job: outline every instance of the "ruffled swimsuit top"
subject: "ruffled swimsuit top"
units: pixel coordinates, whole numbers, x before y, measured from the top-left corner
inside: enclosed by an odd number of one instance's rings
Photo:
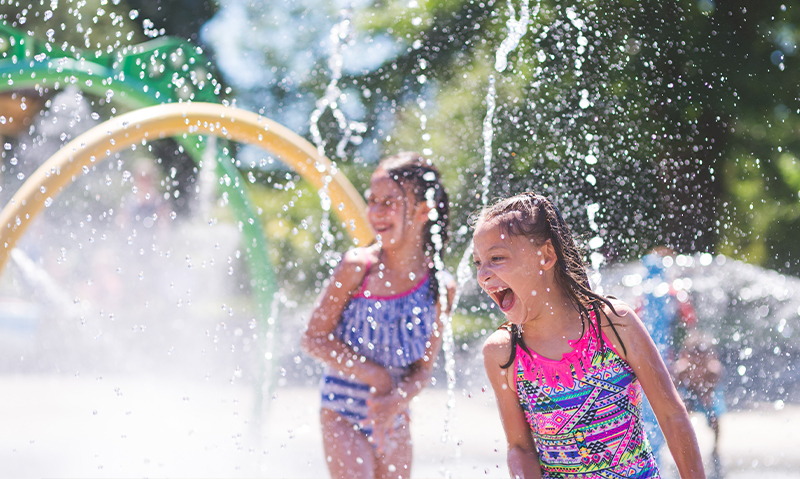
[[[627,362],[620,357],[603,333],[602,340],[608,345],[602,348],[593,330],[587,330],[579,340],[569,341],[573,349],[559,360],[550,359],[518,345],[514,365],[517,394],[536,442],[543,478],[653,478],[660,477],[657,465],[643,429],[642,416],[642,389],[633,371]]]
[[[357,353],[389,370],[405,370],[414,362],[424,357],[436,318],[436,297],[430,293],[430,277],[428,273],[412,289],[392,296],[377,296],[365,290],[366,278],[360,289],[352,296],[341,317],[334,334]]]

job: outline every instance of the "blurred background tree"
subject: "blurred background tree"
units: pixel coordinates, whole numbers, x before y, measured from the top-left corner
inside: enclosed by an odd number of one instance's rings
[[[613,262],[637,257],[656,245],[668,245],[683,253],[717,252],[798,276],[800,245],[794,240],[800,227],[800,167],[797,163],[800,70],[797,62],[800,14],[796,6],[780,2],[715,2],[711,0],[590,2],[544,0],[530,5],[532,15],[528,30],[502,73],[494,70],[495,51],[508,34],[509,4],[519,16],[523,3],[474,0],[330,3],[318,0],[247,2],[239,0],[179,2],[90,0],[60,4],[3,0],[0,12],[5,23],[51,41],[55,51],[82,50],[88,58],[162,35],[177,35],[202,44],[217,62],[239,106],[263,113],[311,139],[308,118],[330,82],[330,51],[335,42],[341,42],[343,75],[336,83],[343,93],[336,105],[350,121],[365,122],[367,130],[337,155],[342,132],[329,108],[321,115],[320,130],[327,152],[359,188],[364,188],[373,164],[384,155],[403,149],[422,150],[442,166],[454,205],[453,222],[456,232],[449,261],[453,264],[470,236],[462,224],[480,204],[479,187],[483,169],[482,125],[487,113],[486,98],[490,75],[494,75],[497,89],[490,198],[533,189],[553,195],[587,244]],[[273,162],[261,168],[265,155],[245,149],[237,152],[243,169],[254,173],[254,185],[276,192],[272,182],[286,173]],[[330,28],[348,17],[349,36],[332,39]],[[297,223],[316,220],[299,210]]]

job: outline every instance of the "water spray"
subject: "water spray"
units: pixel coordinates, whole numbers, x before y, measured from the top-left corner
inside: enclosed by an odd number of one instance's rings
[[[326,141],[322,139],[319,127],[319,121],[325,110],[330,110],[343,136],[336,146],[336,155],[340,158],[345,158],[345,147],[350,143],[360,143],[361,136],[366,130],[366,123],[352,121],[348,122],[344,114],[338,105],[338,101],[344,97],[338,83],[341,78],[343,61],[342,52],[346,47],[354,42],[355,35],[352,28],[352,18],[353,6],[349,5],[340,11],[340,20],[332,27],[330,35],[331,45],[331,54],[328,60],[331,78],[322,97],[317,100],[315,109],[310,116],[310,134],[320,156],[325,156]],[[323,212],[320,227],[322,239],[314,246],[321,255],[325,246],[329,251],[335,239],[330,230],[330,216],[331,200],[328,193],[328,187],[333,177],[338,172],[335,162],[331,162],[330,169],[324,177],[323,185],[318,191]],[[321,174],[326,173],[326,167],[317,163],[316,167]],[[330,260],[330,253],[326,251],[326,260]]]
[[[452,329],[452,315],[457,308],[464,287],[472,278],[471,264],[473,251],[473,242],[470,241],[457,267],[456,274],[457,285],[450,313],[443,322],[445,326],[443,348],[445,355],[445,366],[447,373],[448,400],[444,431],[442,439],[445,443],[449,438],[449,425],[455,404],[455,386],[454,345]],[[508,36],[501,44],[496,53],[495,60],[495,70],[499,73],[505,71],[508,65],[507,56],[518,47],[520,41],[527,31],[530,19],[539,13],[539,2],[531,13],[528,0],[521,0],[519,20],[516,16],[516,11],[510,0],[508,4],[509,18],[506,23]],[[480,185],[482,206],[485,208],[488,204],[489,187],[491,179],[493,153],[492,152],[494,114],[496,106],[496,88],[494,75],[490,74],[488,80],[488,89],[486,98],[487,110],[482,129],[483,146],[484,174],[481,180]]]

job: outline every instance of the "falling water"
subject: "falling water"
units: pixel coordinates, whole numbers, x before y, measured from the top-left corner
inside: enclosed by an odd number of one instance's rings
[[[456,310],[465,285],[472,279],[471,263],[474,244],[470,241],[457,267],[456,274],[457,286],[452,305],[450,309],[451,313],[444,323],[445,327],[443,348],[445,355],[445,368],[447,376],[447,384],[448,398],[444,429],[442,440],[448,441],[450,433],[449,425],[455,404],[455,371],[454,348],[452,325],[452,313]],[[527,31],[531,17],[538,14],[539,6],[538,2],[531,15],[528,0],[522,0],[519,19],[516,18],[516,11],[512,3],[508,2],[509,18],[506,24],[508,35],[496,52],[495,69],[499,74],[505,71],[508,65],[507,56],[518,46],[521,39]],[[484,174],[480,182],[482,206],[487,207],[492,168],[492,149],[494,116],[496,104],[496,91],[494,75],[490,75],[488,80],[489,84],[486,98],[487,112],[483,122],[482,134],[484,149],[483,155],[484,165]]]
[[[338,143],[336,149],[336,155],[342,159],[345,155],[345,148],[350,142],[357,143],[361,140],[360,134],[366,132],[366,125],[360,122],[348,122],[338,103],[343,94],[338,84],[342,74],[343,59],[342,52],[345,47],[354,41],[355,35],[352,28],[352,5],[340,11],[340,20],[332,27],[330,35],[331,45],[331,53],[327,63],[330,69],[330,81],[326,88],[323,96],[317,100],[315,109],[310,116],[310,134],[320,156],[325,156],[326,141],[322,139],[319,127],[319,122],[323,113],[329,109],[336,120],[338,128],[342,131],[342,138]],[[327,175],[323,179],[323,184],[318,193],[320,197],[323,214],[320,225],[322,239],[315,247],[320,254],[324,247],[330,248],[335,239],[330,230],[330,215],[331,201],[328,191],[329,185],[337,171],[336,163],[332,162]],[[320,173],[324,173],[326,169],[325,165],[317,164],[317,168]]]
[[[20,248],[13,248],[10,253],[11,258],[25,278],[29,282],[35,287],[37,291],[42,291],[47,299],[55,307],[64,313],[69,314],[73,313],[72,307],[73,302],[68,294],[59,285],[46,270],[38,265]]]
[[[496,104],[495,99],[496,95],[495,80],[494,76],[490,74],[488,90],[486,98],[487,112],[483,122],[483,129],[482,134],[484,145],[484,152],[483,156],[484,164],[484,174],[481,181],[481,200],[484,207],[488,204],[488,194],[491,175],[492,159],[493,123]]]
[[[202,160],[200,164],[198,201],[199,203],[199,215],[205,221],[211,221],[212,211],[216,189],[215,185],[217,180],[215,172],[217,165],[217,138],[214,136],[209,136],[206,140],[206,147],[203,151]]]
[[[521,39],[527,31],[530,17],[538,14],[539,7],[538,2],[532,16],[529,10],[529,4],[528,0],[522,0],[520,11],[520,18],[516,19],[516,12],[512,3],[508,1],[509,18],[506,23],[508,33],[508,37],[502,42],[496,53],[495,68],[497,72],[503,72],[507,67],[507,57],[510,52],[517,48]]]
[[[269,412],[269,408],[273,399],[273,387],[275,383],[274,377],[276,369],[275,364],[275,339],[277,335],[275,326],[278,315],[278,307],[280,302],[281,292],[277,291],[273,294],[272,301],[270,305],[270,312],[267,320],[268,328],[265,333],[262,341],[264,353],[263,358],[263,369],[261,381],[260,401],[256,401],[256,405],[260,403],[260,413],[262,418],[268,417]],[[254,320],[251,327],[255,326]]]

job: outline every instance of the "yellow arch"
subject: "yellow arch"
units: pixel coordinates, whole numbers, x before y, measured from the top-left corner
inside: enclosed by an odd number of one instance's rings
[[[234,141],[260,146],[275,155],[318,189],[323,188],[325,175],[330,175],[331,161],[317,153],[317,149],[304,139],[276,122],[248,111],[211,103],[172,103],[135,110],[105,122],[80,135],[53,155],[27,179],[0,213],[0,273],[4,267],[11,251],[32,220],[44,208],[46,199],[57,195],[83,173],[83,168],[104,160],[116,152],[144,140],[155,140],[183,134],[220,136]],[[365,217],[366,206],[362,198],[343,174],[337,172],[331,176],[328,186],[328,194],[332,202],[332,211],[343,222],[349,225],[347,231],[363,245],[372,241],[373,233]]]

